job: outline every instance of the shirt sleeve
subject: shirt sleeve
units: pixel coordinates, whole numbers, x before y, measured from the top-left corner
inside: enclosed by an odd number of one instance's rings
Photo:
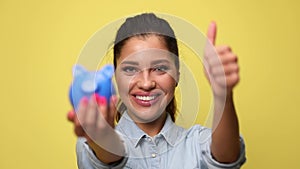
[[[206,140],[201,142],[201,152],[203,157],[203,161],[208,168],[211,169],[238,169],[244,164],[246,160],[245,153],[245,145],[244,141],[242,137],[240,137],[240,147],[241,145],[239,159],[232,163],[221,163],[215,160],[212,156],[210,147],[211,143],[211,131],[207,129],[206,131],[203,131],[200,137],[205,137],[201,139],[203,139]]]
[[[96,157],[92,150],[88,145],[85,138],[78,138],[76,148],[77,160],[77,164],[79,169],[123,169],[126,164],[128,159],[129,158],[125,157],[121,161],[116,163],[110,164],[109,165],[102,162]]]

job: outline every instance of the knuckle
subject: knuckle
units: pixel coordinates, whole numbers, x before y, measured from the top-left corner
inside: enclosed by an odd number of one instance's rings
[[[230,46],[226,45],[224,45],[224,50],[231,52],[232,50]]]
[[[231,79],[233,83],[235,83],[239,81],[239,75],[237,73],[233,73],[231,76]]]
[[[231,56],[231,60],[233,60],[235,62],[239,61],[238,60],[238,58],[236,54],[232,54]]]
[[[221,45],[218,49],[220,50],[218,51],[225,52],[231,52],[232,50],[230,46],[228,45]]]
[[[232,71],[236,72],[236,70],[237,72],[239,68],[237,64],[234,64],[231,66],[232,68],[231,67]]]

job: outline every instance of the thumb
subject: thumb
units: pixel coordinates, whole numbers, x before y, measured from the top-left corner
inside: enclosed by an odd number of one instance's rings
[[[209,26],[208,28],[207,35],[208,40],[212,45],[216,45],[215,44],[217,29],[216,23],[213,21],[212,21]]]
[[[204,52],[204,60],[203,64],[205,72],[206,77],[212,86],[214,84],[212,76],[210,70],[210,66],[208,62],[211,58],[215,58],[217,57],[216,52],[214,47],[216,39],[216,35],[217,29],[216,24],[213,20],[209,25],[207,32],[207,41],[205,45]]]

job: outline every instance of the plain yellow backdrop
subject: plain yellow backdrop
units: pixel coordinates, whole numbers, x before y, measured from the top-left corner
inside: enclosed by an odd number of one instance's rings
[[[81,1],[75,0],[57,1],[20,0],[18,1],[0,0],[0,75],[1,81],[0,88],[1,104],[0,131],[1,135],[0,148],[0,169],[73,169],[77,168],[75,150],[76,138],[73,133],[71,124],[66,121],[66,113],[71,108],[68,98],[68,89],[72,78],[71,69],[86,41],[100,28],[114,20],[137,13],[154,11],[173,15],[183,18],[205,32],[210,21],[215,20],[218,25],[218,31],[217,44],[230,44],[239,57],[241,81],[235,90],[235,98],[242,134],[246,140],[247,161],[243,168],[248,169],[282,168],[295,169],[300,167],[299,153],[300,149],[300,117],[298,107],[300,99],[300,81],[299,77],[300,69],[299,43],[300,35],[300,17],[299,2],[295,0],[257,0],[249,1],[229,0],[225,1],[219,0],[185,1],[171,0],[149,0]]]

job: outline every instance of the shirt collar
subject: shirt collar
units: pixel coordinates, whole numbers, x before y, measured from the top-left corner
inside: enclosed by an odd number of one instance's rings
[[[122,136],[127,140],[132,143],[135,147],[141,142],[142,138],[146,137],[147,135],[146,133],[139,128],[125,111],[122,116],[117,126],[117,128]],[[176,125],[172,120],[169,114],[168,114],[167,118],[163,127],[159,134],[158,133],[155,137],[163,136],[167,143],[173,146],[180,140],[178,139],[182,134],[184,130],[184,129]]]
[[[183,128],[176,125],[172,120],[170,115],[168,114],[167,118],[163,127],[159,134],[156,136],[162,135],[168,143],[169,144],[172,146],[173,146],[179,141],[181,136],[182,136],[184,130]]]
[[[118,128],[117,129],[125,140],[127,140],[135,146],[137,146],[141,139],[147,135],[147,134],[140,129],[134,122],[127,113],[126,110],[122,115],[116,128]]]

